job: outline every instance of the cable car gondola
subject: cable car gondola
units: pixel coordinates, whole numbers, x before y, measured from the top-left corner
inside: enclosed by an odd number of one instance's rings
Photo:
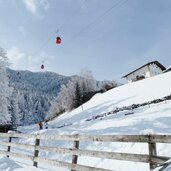
[[[56,38],[56,44],[60,44],[61,43],[61,39],[58,35]]]
[[[44,65],[42,63],[41,68],[42,69],[44,69]]]

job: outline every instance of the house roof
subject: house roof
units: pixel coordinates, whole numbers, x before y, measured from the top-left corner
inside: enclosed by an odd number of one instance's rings
[[[161,68],[162,71],[166,70],[166,69],[162,64],[157,61],[154,61],[150,62],[144,65],[129,73],[122,77],[123,78],[124,78],[133,73],[142,68],[151,64],[155,64],[160,68]]]
[[[170,71],[171,71],[171,66],[169,66],[165,71],[164,69],[163,73]]]

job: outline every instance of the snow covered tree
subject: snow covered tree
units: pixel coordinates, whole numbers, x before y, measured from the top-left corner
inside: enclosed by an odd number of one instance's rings
[[[58,99],[60,98],[56,98],[51,102],[51,106],[50,109],[47,114],[45,119],[47,119],[45,120],[51,119],[60,115],[60,114],[65,112],[65,110],[62,105],[62,101],[60,100]]]
[[[54,101],[52,104],[50,111],[47,117],[52,118],[55,116],[57,116],[60,112],[69,111],[75,108],[80,106],[83,103],[89,100],[95,93],[97,89],[96,82],[92,74],[92,72],[86,69],[82,69],[80,75],[81,76],[76,76],[71,79],[68,83],[67,85],[62,85],[58,96]]]
[[[64,109],[67,110],[72,110],[74,108],[74,104],[73,102],[75,95],[74,97],[75,85],[73,80],[72,80],[68,82],[67,86],[63,85],[61,86],[61,90],[58,97],[61,101],[61,103]]]
[[[108,91],[109,90],[118,86],[118,83],[117,82],[113,80],[114,81],[112,81],[105,80],[101,82],[99,86],[102,92]]]
[[[33,93],[33,92],[29,90],[25,90],[27,91],[20,92],[18,99],[19,112],[18,112],[21,119],[20,120],[21,125],[28,125],[37,123],[40,121],[44,121],[47,114],[47,112],[49,109],[50,103],[48,98],[41,94]]]
[[[81,68],[80,77],[80,81],[82,85],[81,84],[82,90],[82,91],[87,92],[91,92],[96,91],[97,87],[96,82],[97,82],[94,78],[91,71],[86,68],[82,69]]]
[[[79,83],[80,82],[76,82],[75,87],[75,95],[74,104],[74,108],[76,108],[80,106],[81,104],[82,106],[82,96],[81,89]]]
[[[6,68],[8,64],[7,56],[6,53],[3,48],[0,47],[0,123],[5,123],[10,122],[10,115],[8,111],[8,107],[9,103],[8,102],[8,98],[10,95],[12,90],[11,89],[9,86],[9,80],[7,75]]]
[[[21,117],[22,117],[20,113],[19,113],[18,98],[18,92],[14,89],[13,88],[13,92],[9,99],[10,99],[9,112],[11,115],[11,123],[14,128],[18,126],[16,125],[20,125]]]

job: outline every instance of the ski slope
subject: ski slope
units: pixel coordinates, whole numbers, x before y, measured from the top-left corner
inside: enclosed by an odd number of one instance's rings
[[[34,125],[27,127],[21,127],[20,130],[25,133],[56,134],[82,134],[93,135],[100,134],[98,135],[131,134],[147,134],[151,133],[156,134],[170,134],[171,126],[171,100],[165,101],[159,103],[148,105],[134,109],[130,115],[125,115],[131,111],[122,111],[112,115],[108,115],[100,119],[86,121],[86,119],[114,110],[114,109],[139,103],[142,103],[167,96],[171,94],[171,71],[157,76],[121,86],[102,94],[97,94],[89,101],[73,111],[64,114],[50,122],[48,130],[38,130],[38,125]],[[101,159],[84,157],[80,156],[78,162],[80,164],[104,168],[119,171],[126,171],[130,170],[143,171],[149,171],[149,164],[113,160]],[[148,148],[146,144],[128,143],[127,144],[121,143],[105,143],[99,142],[92,144],[86,142],[81,145],[82,148],[87,149],[121,152],[134,153],[139,153],[143,154],[148,153]],[[159,155],[170,156],[171,152],[171,144],[159,144],[157,147]],[[42,163],[39,169],[31,167],[28,169],[33,170],[66,171],[68,170],[66,169],[53,168]],[[66,161],[72,160],[68,157],[61,155],[45,153],[41,153],[41,156],[59,159]],[[3,162],[1,162],[3,160],[7,162],[19,165],[19,160],[15,159],[8,161],[8,159],[1,158],[0,160],[0,169]],[[63,144],[62,142],[58,142],[58,146],[70,147],[72,144]],[[42,145],[57,145],[52,142],[43,141]],[[26,167],[23,164],[21,168],[11,168],[11,170],[20,171]],[[8,171],[7,167],[4,171]],[[61,126],[64,127],[57,128]]]

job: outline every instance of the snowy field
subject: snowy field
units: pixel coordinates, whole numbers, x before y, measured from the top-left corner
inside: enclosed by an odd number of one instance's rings
[[[67,113],[54,120],[49,123],[49,129],[40,131],[38,129],[38,125],[34,125],[27,127],[22,127],[18,129],[24,133],[57,134],[78,134],[95,135],[134,134],[171,134],[171,100],[145,106],[134,109],[130,115],[126,115],[131,111],[124,111],[98,119],[90,121],[86,121],[88,118],[111,111],[117,108],[134,104],[146,102],[166,96],[171,95],[171,71],[157,76],[140,81],[124,85],[102,94],[95,95],[91,100],[69,113]],[[86,157],[79,157],[78,163],[81,164],[86,165],[118,171],[149,171],[149,165],[142,163],[123,161],[102,159]],[[107,143],[99,142],[92,144],[87,142],[81,144],[81,148],[88,149],[130,153],[144,154],[148,153],[148,148],[147,144],[129,143]],[[5,171],[44,171],[67,171],[67,169],[58,168],[47,166],[40,162],[40,168],[31,167],[31,164],[23,160],[14,158],[9,159],[3,156],[0,160],[0,170]],[[158,144],[157,146],[158,154],[165,156],[171,156],[171,144]],[[71,157],[43,152],[39,155],[53,159],[60,159],[66,161],[71,162]],[[43,145],[55,146],[57,144],[60,146],[71,147],[70,143],[42,141]],[[57,128],[62,125],[65,127]],[[24,140],[28,142],[32,140]]]

